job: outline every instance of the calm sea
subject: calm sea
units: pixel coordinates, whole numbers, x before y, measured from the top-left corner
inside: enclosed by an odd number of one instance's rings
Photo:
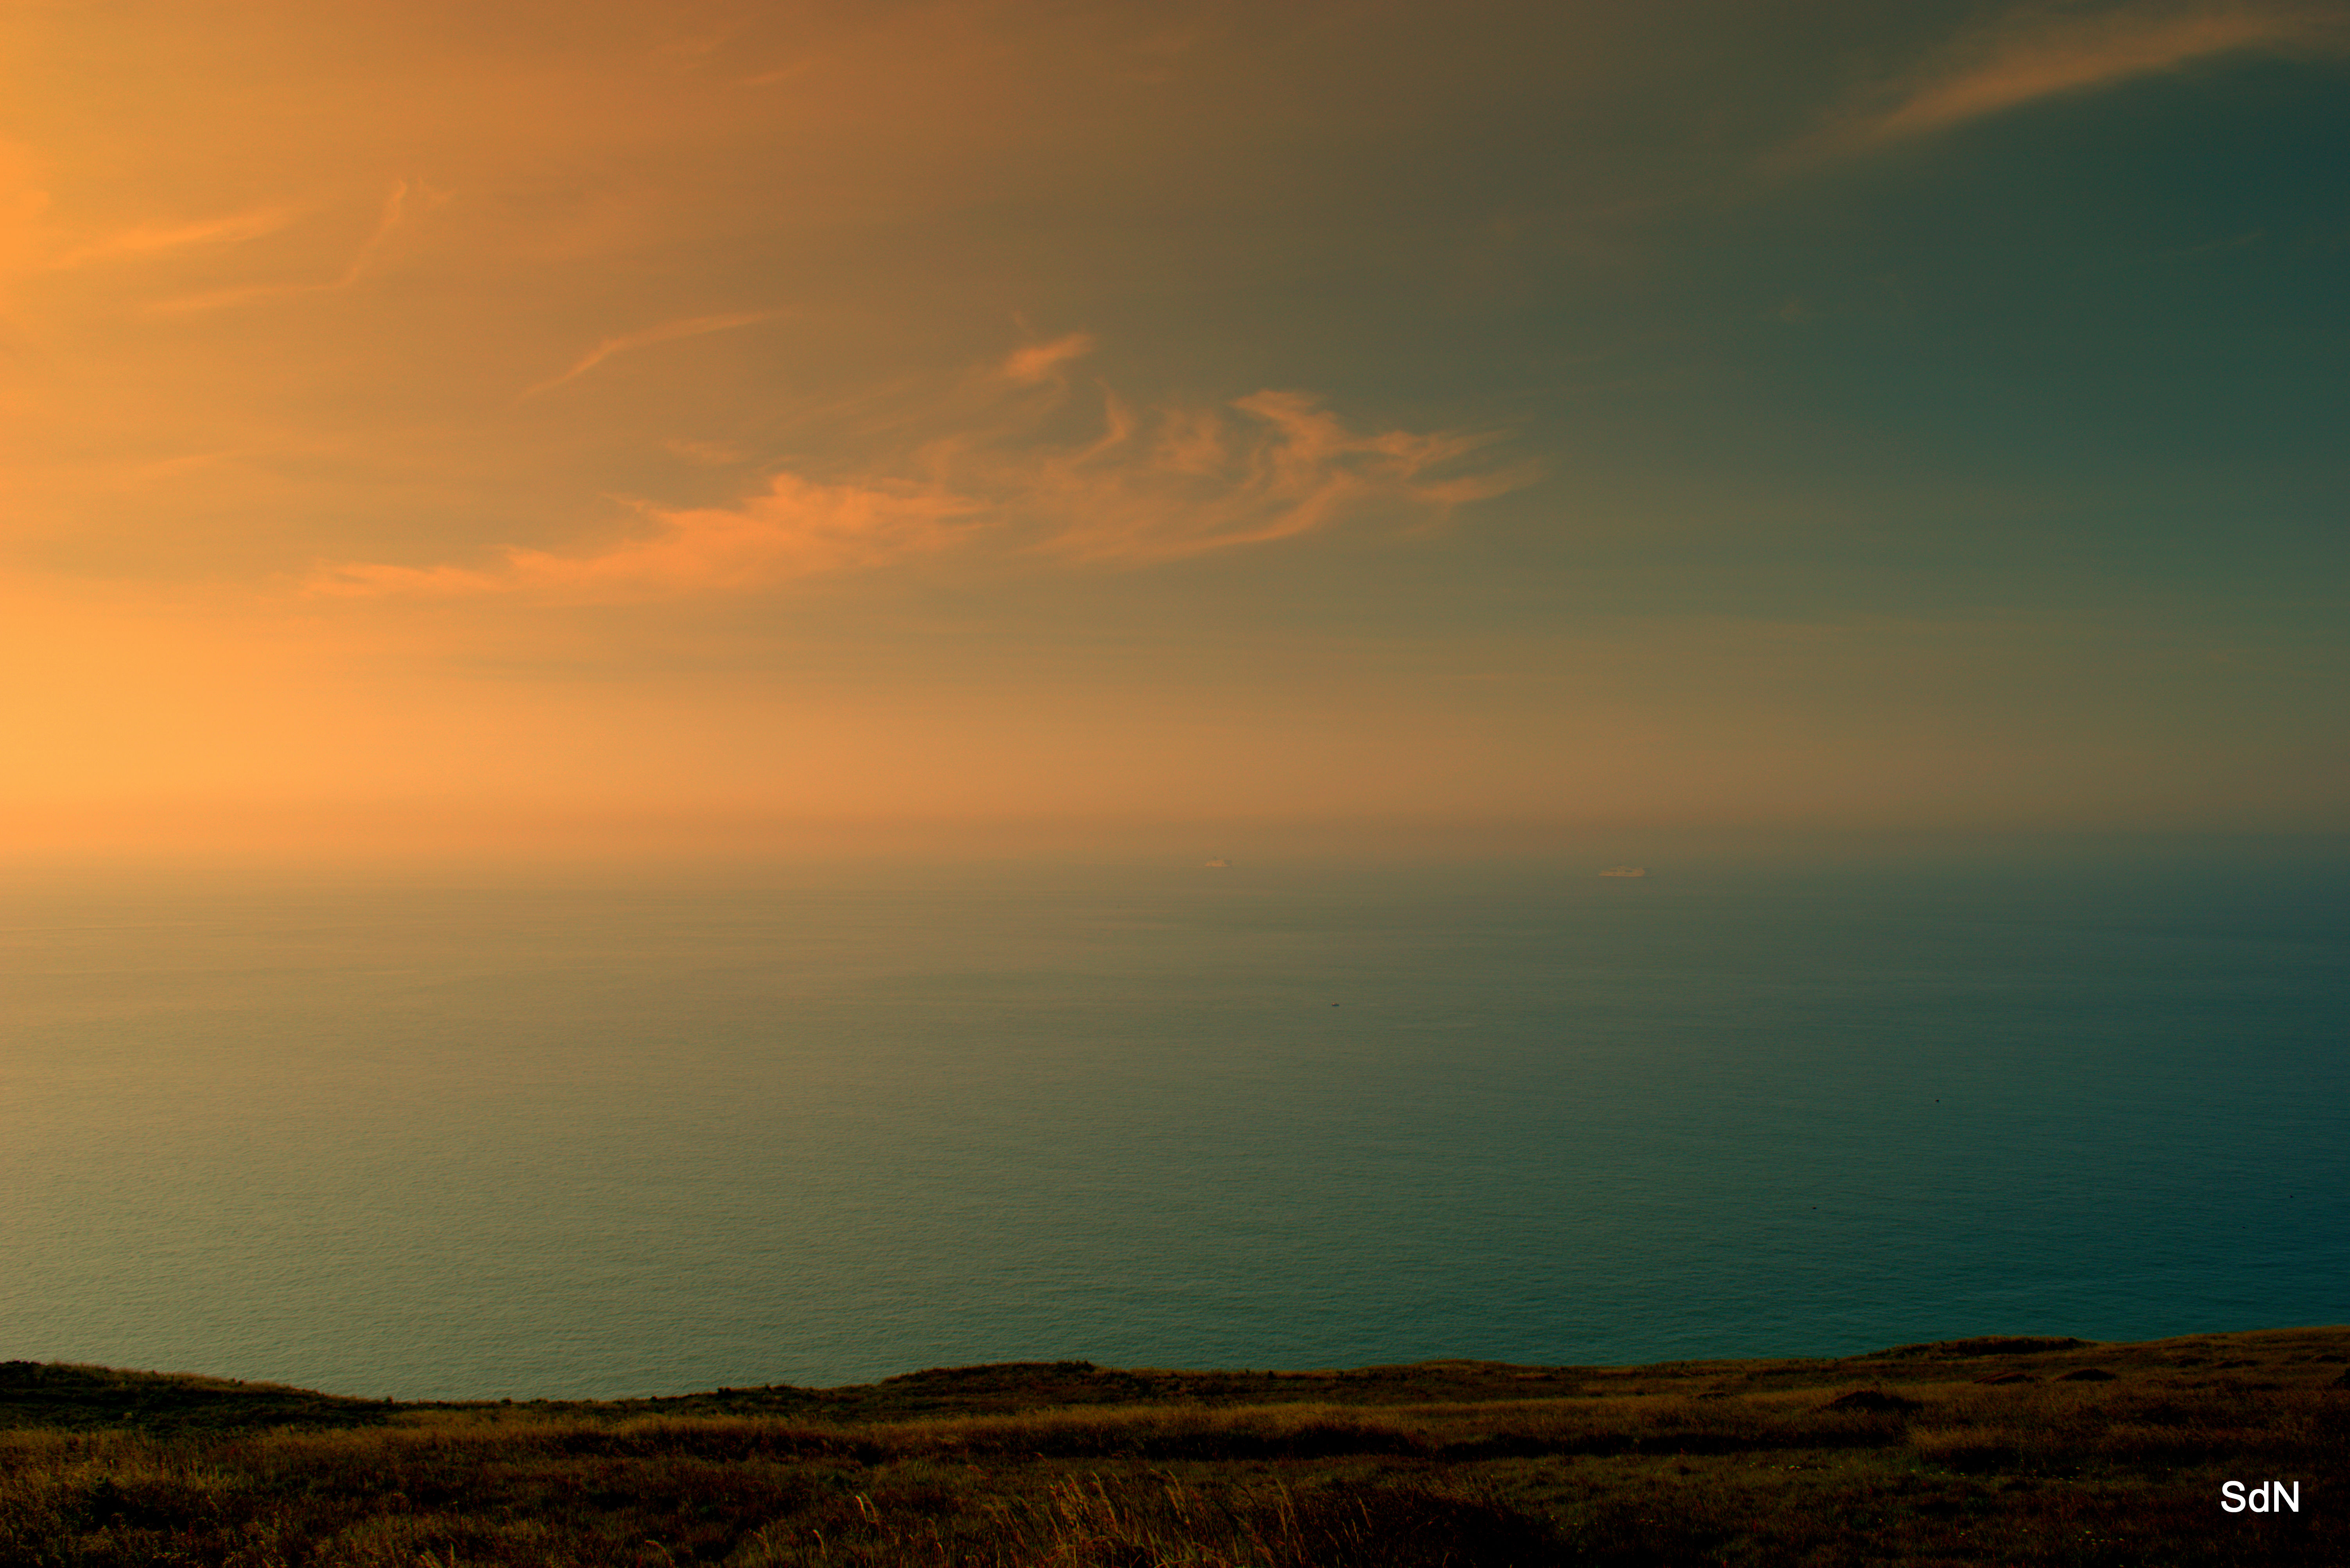
[[[838,1384],[938,1365],[1059,1356],[1156,1366],[1325,1367],[1451,1356],[1559,1364],[1859,1350],[1987,1332],[2126,1338],[2350,1320],[2350,878],[2340,862],[2218,857],[1816,866],[1655,865],[1638,880],[1577,867],[972,867],[499,880],[11,875],[0,909],[0,1355],[197,1371],[397,1397],[629,1395],[766,1383]]]

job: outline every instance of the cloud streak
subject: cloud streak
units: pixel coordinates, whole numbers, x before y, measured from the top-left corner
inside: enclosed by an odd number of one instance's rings
[[[775,319],[783,314],[775,309],[752,312],[708,316],[676,320],[635,332],[604,339],[565,371],[525,389],[523,398],[534,397],[581,377],[614,356],[690,337],[740,328]]]
[[[375,564],[350,564],[326,569],[309,585],[315,593],[346,597],[411,595],[442,597],[514,595],[567,602],[598,602],[746,591],[812,575],[877,566],[945,548],[967,532],[982,504],[949,493],[909,485],[826,484],[779,473],[766,493],[732,508],[667,511],[647,508],[657,531],[582,556],[510,547],[501,566],[482,571],[445,565],[421,569]]]
[[[1001,368],[1004,379],[1022,385],[1039,383],[1056,375],[1061,367],[1093,352],[1097,341],[1087,334],[1071,334],[1047,343],[1024,347],[1009,356]]]
[[[2334,54],[2350,47],[2350,26],[2339,13],[2291,5],[2130,5],[2088,15],[2029,5],[1961,36],[1921,67],[1873,94],[1868,104],[1849,109],[1802,151],[1810,154],[1848,154],[1932,134],[2049,98],[2093,91],[2220,57],[2239,53]]]
[[[1101,438],[1076,452],[1024,452],[979,466],[991,488],[1005,493],[1043,525],[1036,549],[1073,560],[1112,565],[1145,565],[1286,539],[1323,530],[1353,515],[1382,511],[1424,524],[1440,521],[1460,505],[1521,487],[1535,477],[1531,468],[1503,469],[1440,476],[1439,471],[1492,441],[1493,436],[1451,432],[1357,432],[1305,392],[1264,389],[1221,410],[1164,410],[1146,420],[1110,397]]]
[[[749,592],[814,576],[873,569],[957,549],[979,549],[1075,566],[1137,567],[1295,538],[1368,516],[1424,527],[1443,522],[1457,507],[1518,489],[1538,478],[1536,467],[1463,464],[1497,438],[1467,432],[1358,431],[1305,392],[1265,389],[1221,408],[1166,408],[1142,413],[1106,391],[1097,434],[1077,443],[1037,440],[1035,384],[1091,344],[1073,337],[1050,345],[1030,378],[1003,367],[1007,402],[993,417],[921,443],[902,471],[831,483],[788,472],[774,475],[766,492],[729,507],[676,510],[643,506],[653,532],[577,556],[511,546],[489,567],[351,563],[320,568],[308,588],[331,596],[517,597],[572,603]]]
[[[53,265],[63,271],[99,261],[136,257],[204,245],[241,244],[284,229],[299,213],[289,206],[271,206],[196,222],[172,225],[144,225],[130,229],[69,250],[57,257]]]
[[[244,286],[164,301],[149,307],[158,314],[178,314],[229,307],[264,298],[340,291],[353,287],[366,276],[371,263],[393,233],[404,223],[411,194],[421,195],[433,205],[447,199],[447,193],[411,185],[405,181],[395,183],[383,201],[377,224],[354,253],[343,271],[331,279],[318,282]]]

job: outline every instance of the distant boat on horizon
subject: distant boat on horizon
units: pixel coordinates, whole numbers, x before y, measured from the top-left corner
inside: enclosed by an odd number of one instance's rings
[[[1205,867],[1211,868],[1217,868],[1229,867],[1230,863],[1226,858],[1218,857],[1210,859],[1205,862]]]
[[[1644,877],[1647,874],[1645,867],[1629,866],[1617,866],[1606,868],[1599,872],[1600,876],[1606,877]]]

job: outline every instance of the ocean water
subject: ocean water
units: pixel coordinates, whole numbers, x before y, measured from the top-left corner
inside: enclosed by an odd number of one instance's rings
[[[2350,875],[2334,859],[2103,859],[1657,866],[1637,881],[1570,866],[903,867],[525,878],[12,874],[0,911],[0,1355],[199,1371],[379,1397],[608,1397],[776,1382],[841,1384],[938,1365],[1040,1357],[1159,1366],[1335,1367],[1451,1355],[1552,1364],[1858,1350],[1986,1332],[2126,1338],[2350,1320]]]

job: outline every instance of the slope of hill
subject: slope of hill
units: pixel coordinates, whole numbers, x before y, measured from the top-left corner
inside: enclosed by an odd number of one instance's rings
[[[1555,1563],[2235,1563],[2350,1561],[2334,1485],[2350,1470],[2350,1329],[2323,1327],[2107,1345],[2067,1339],[1995,1338],[1908,1346],[1842,1360],[1717,1361],[1609,1369],[1449,1362],[1337,1372],[1177,1372],[1049,1363],[938,1369],[846,1388],[761,1387],[612,1402],[393,1404],[213,1378],[17,1362],[0,1364],[0,1560],[14,1564],[1056,1564],[1106,1568],[1508,1568]],[[2220,1487],[2284,1482],[2290,1502],[2265,1490],[2232,1511]]]

